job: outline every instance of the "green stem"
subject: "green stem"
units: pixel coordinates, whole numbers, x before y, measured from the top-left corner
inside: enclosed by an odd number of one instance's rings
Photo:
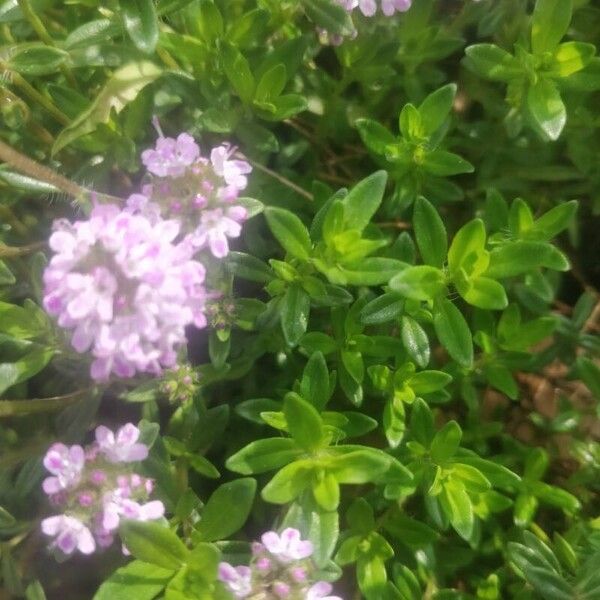
[[[50,46],[55,46],[55,42],[49,34],[40,18],[38,17],[30,3],[29,0],[18,0],[18,4],[25,17],[40,39],[46,44]]]
[[[235,153],[236,158],[246,161],[260,171],[268,175],[307,199],[312,201],[314,199],[312,194],[285,177],[275,172],[259,163],[250,159],[241,153]]]
[[[0,140],[0,160],[10,165],[20,172],[36,179],[50,184],[75,198],[80,202],[91,195],[89,191],[45,166],[40,164],[19,152],[10,146]]]
[[[0,243],[0,258],[9,258],[26,255],[41,249],[46,246],[46,242],[37,242],[24,246],[16,247],[8,246],[4,244]]]
[[[17,86],[32,100],[36,102],[54,117],[57,121],[66,126],[70,124],[70,120],[68,116],[61,111],[47,98],[40,93],[19,74],[15,72],[11,72],[11,78],[13,83]],[[8,65],[2,61],[0,61],[0,70],[10,71]]]
[[[28,0],[18,0],[18,4],[27,20],[38,36],[45,44],[52,47],[56,47],[56,43],[50,35],[42,21],[38,16]],[[77,83],[71,71],[63,65],[61,68],[62,73],[73,87],[78,88]]]
[[[67,395],[47,398],[24,400],[0,400],[0,418],[5,417],[9,417],[22,416],[53,411],[60,410],[79,401],[82,397],[91,392],[92,388],[86,388]]]

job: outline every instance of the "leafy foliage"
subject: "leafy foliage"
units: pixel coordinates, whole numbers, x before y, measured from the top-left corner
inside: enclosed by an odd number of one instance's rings
[[[110,2],[3,0],[0,4],[0,548],[2,586],[11,597],[39,600],[52,597],[150,600],[223,599],[229,595],[218,579],[218,562],[248,563],[252,540],[268,529],[296,528],[313,543],[315,570],[343,596],[380,600],[539,598],[593,600],[600,597],[599,445],[598,434],[600,379],[598,240],[594,219],[599,213],[600,8],[592,0],[416,0],[406,13],[368,18],[331,0],[117,0]],[[95,202],[120,202],[143,185],[139,154],[154,144],[153,116],[168,135],[190,132],[204,148],[231,140],[235,153],[253,166],[247,198],[238,199],[251,218],[229,255],[213,267],[214,307],[207,330],[189,330],[188,347],[177,361],[198,379],[184,385],[174,373],[96,383],[89,380],[89,357],[74,352],[67,334],[42,308],[43,271],[51,252],[47,246],[53,220],[87,213]],[[39,489],[45,473],[40,458],[52,442],[83,443],[94,424],[135,420],[152,452],[143,467],[169,517],[154,522],[122,521],[119,533],[132,559],[110,551],[58,570],[36,531],[49,510]]]

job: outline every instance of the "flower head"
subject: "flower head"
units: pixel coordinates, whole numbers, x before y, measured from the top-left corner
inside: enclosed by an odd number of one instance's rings
[[[311,586],[308,590],[306,595],[305,600],[341,600],[343,599],[337,596],[333,596],[329,595],[332,590],[332,585],[324,581],[320,581]]]
[[[142,187],[142,192],[131,195],[127,201],[127,210],[133,214],[142,214],[155,223],[162,217],[176,220],[180,224],[183,235],[187,235],[195,251],[206,248],[217,258],[223,258],[229,251],[228,238],[238,238],[248,213],[242,206],[234,204],[248,183],[247,175],[253,170],[248,162],[234,158],[235,148],[226,143],[211,149],[210,158],[201,156],[198,147],[189,135],[183,133],[176,139],[160,137],[155,150],[147,150],[142,156],[149,173],[148,183]]]
[[[96,544],[90,530],[77,518],[65,515],[59,515],[45,518],[41,524],[42,532],[47,535],[55,538],[52,547],[57,547],[64,555],[70,555],[76,549],[85,554],[90,554],[94,552],[96,548]]]
[[[128,423],[119,429],[115,435],[111,430],[104,426],[97,427],[95,434],[97,444],[99,449],[108,460],[113,463],[122,462],[132,462],[144,460],[148,455],[148,446],[137,442],[141,431],[134,425]]]
[[[49,449],[44,459],[44,465],[54,475],[43,482],[43,490],[49,494],[51,505],[60,507],[61,513],[42,520],[42,533],[55,538],[50,546],[68,555],[77,550],[84,554],[92,554],[97,547],[105,548],[112,544],[121,518],[143,521],[159,519],[163,516],[165,509],[161,501],[148,499],[154,488],[152,481],[132,471],[132,463],[147,458],[148,446],[138,442],[140,430],[129,422],[114,433],[102,425],[96,429],[96,442],[85,448],[57,443]]]
[[[79,483],[85,460],[85,455],[82,447],[77,445],[68,447],[61,443],[55,443],[50,448],[43,459],[43,463],[45,467],[53,476],[46,478],[43,482],[43,488],[46,494],[50,495],[59,493],[60,491],[73,487]]]
[[[73,332],[71,342],[75,350],[81,353],[90,350],[94,358],[91,368],[91,376],[98,381],[107,380],[112,372],[119,377],[131,377],[137,372],[158,373],[176,363],[176,349],[186,343],[185,330],[186,325],[205,326],[204,304],[206,292],[203,286],[205,275],[204,265],[193,259],[194,249],[189,242],[175,242],[180,230],[180,224],[173,220],[154,220],[143,214],[123,211],[114,205],[97,205],[87,221],[57,223],[49,242],[54,255],[44,273],[45,292],[44,305],[49,313],[56,316],[60,326]]]
[[[186,133],[182,133],[175,139],[162,136],[158,138],[154,149],[148,149],[142,153],[142,160],[147,169],[152,173],[160,177],[181,177],[185,172],[187,167],[194,163],[200,154],[200,150],[193,137]]]
[[[252,585],[251,580],[252,576],[252,572],[250,568],[246,566],[242,566],[234,567],[230,564],[226,562],[220,562],[218,569],[218,578],[236,598],[246,598],[252,591]]]
[[[291,528],[286,528],[280,535],[273,531],[266,532],[261,536],[261,540],[266,549],[273,555],[282,562],[287,562],[304,559],[312,555],[313,551],[313,544],[309,541],[301,540],[300,533],[297,529]]]
[[[377,12],[378,4],[376,0],[336,0],[338,4],[345,8],[348,12],[352,12],[355,8],[359,8],[360,12],[365,16],[370,17],[374,16]],[[413,0],[380,0],[381,9],[384,15],[391,16],[395,14],[395,12],[406,12],[411,6]]]

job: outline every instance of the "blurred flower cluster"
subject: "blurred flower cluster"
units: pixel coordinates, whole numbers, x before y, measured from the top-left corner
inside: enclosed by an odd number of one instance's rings
[[[243,565],[235,567],[225,561],[219,564],[219,579],[235,598],[246,598],[261,594],[268,598],[296,600],[342,600],[337,596],[331,596],[332,586],[326,581],[314,581],[315,568],[310,558],[314,550],[312,543],[302,539],[299,530],[292,528],[287,528],[280,534],[272,530],[261,535],[261,542],[255,542],[252,546],[252,560],[249,566]]]
[[[53,538],[50,547],[65,555],[70,555],[76,550],[84,554],[91,554],[98,548],[106,548],[113,543],[116,531],[122,518],[143,521],[158,519],[164,515],[164,506],[160,500],[148,500],[154,488],[153,480],[144,477],[134,471],[131,464],[144,460],[148,455],[149,448],[139,441],[140,430],[129,422],[115,433],[103,425],[96,428],[94,443],[84,448],[79,445],[67,446],[61,443],[52,444],[42,461],[50,475],[43,482],[43,490],[48,495],[50,502],[61,513],[42,520],[41,527],[43,533]]]
[[[213,149],[209,159],[201,157],[199,147],[190,135],[183,133],[176,138],[159,137],[155,148],[143,152],[142,159],[148,170],[148,180],[141,192],[130,196],[125,207],[96,204],[88,219],[72,223],[65,220],[56,221],[49,243],[54,254],[44,274],[45,291],[44,306],[49,313],[57,317],[59,326],[72,331],[71,343],[76,352],[92,352],[91,376],[98,381],[107,381],[112,373],[119,377],[130,377],[139,372],[157,374],[176,365],[178,349],[186,343],[185,329],[189,324],[201,328],[206,326],[205,304],[210,295],[205,288],[206,262],[199,254],[205,248],[218,259],[225,257],[229,252],[228,238],[239,237],[247,212],[235,202],[246,185],[251,166],[244,161],[232,160],[232,149],[226,144]]]

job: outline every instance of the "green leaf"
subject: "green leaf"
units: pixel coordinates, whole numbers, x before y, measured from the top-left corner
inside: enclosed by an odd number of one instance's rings
[[[429,173],[436,176],[444,177],[466,173],[470,173],[474,171],[473,165],[458,155],[444,150],[435,150],[426,154],[422,162],[422,167]]]
[[[463,268],[469,273],[472,271],[472,267],[478,260],[480,254],[484,251],[486,239],[485,225],[481,219],[475,219],[462,226],[454,237],[448,252],[448,263],[451,271],[453,272]]]
[[[296,459],[302,454],[302,450],[298,447],[294,440],[287,438],[268,438],[254,441],[249,444],[232,456],[226,462],[226,467],[230,470],[246,475],[265,472],[276,469],[291,462]]]
[[[338,482],[344,484],[363,484],[374,480],[389,468],[390,462],[389,458],[385,453],[364,447],[364,449],[352,451],[352,452],[331,458],[327,469],[333,474]]]
[[[462,538],[466,540],[470,538],[473,531],[474,521],[473,506],[463,484],[457,480],[451,479],[444,484],[442,493],[440,499],[453,527]]]
[[[578,207],[578,202],[575,200],[561,203],[545,213],[541,217],[536,220],[526,234],[533,235],[539,240],[549,241],[570,225],[575,217]]]
[[[222,485],[215,490],[202,510],[200,522],[196,525],[195,529],[199,539],[205,542],[210,542],[225,539],[239,530],[245,523],[252,507],[256,490],[256,480],[249,478],[242,478]]]
[[[567,116],[565,106],[555,83],[548,79],[540,78],[536,83],[530,86],[527,96],[527,106],[534,125],[538,127],[550,140],[554,141],[558,139],[566,123]]]
[[[227,267],[236,275],[243,278],[260,283],[269,283],[274,277],[273,272],[267,264],[255,257],[244,253],[232,251],[227,256]]]
[[[0,285],[11,285],[15,283],[16,279],[4,261],[0,260]],[[0,173],[0,178],[2,178],[2,173]]]
[[[407,267],[390,280],[389,284],[392,289],[406,297],[416,300],[430,300],[435,298],[445,292],[446,283],[444,273],[438,268],[426,265],[420,265]]]
[[[175,533],[160,523],[126,520],[121,522],[119,529],[120,536],[129,551],[138,559],[164,569],[173,570],[179,569],[187,560],[189,551]]]
[[[48,363],[55,353],[55,349],[51,348],[35,348],[12,363],[0,363],[0,394],[3,394],[7,389],[32,377],[42,370]]]
[[[494,250],[490,253],[490,263],[485,275],[495,279],[499,279],[521,275],[540,267],[544,267],[560,271],[565,271],[569,269],[569,262],[562,252],[550,244],[543,242],[515,241]]]
[[[535,54],[542,54],[546,52],[552,52],[566,33],[570,24],[572,12],[572,0],[537,0],[533,15],[531,37],[532,49]]]
[[[334,475],[327,472],[320,472],[313,483],[312,490],[314,498],[320,508],[327,512],[334,511],[338,508],[340,497],[340,492],[339,485]]]
[[[423,196],[417,198],[414,208],[413,219],[413,224],[416,238],[420,253],[425,263],[435,267],[442,268],[446,259],[447,249],[447,236],[445,227],[441,218],[438,212]]]
[[[480,76],[490,80],[507,82],[524,74],[524,70],[521,66],[516,58],[501,48],[493,44],[477,44],[467,47],[465,51],[466,57],[464,61],[466,67]]]
[[[314,465],[312,461],[306,460],[298,460],[283,467],[267,484],[262,490],[261,495],[265,501],[276,504],[286,504],[294,500],[311,484],[314,472]]]
[[[370,151],[383,156],[386,154],[388,145],[395,143],[396,140],[392,133],[376,121],[369,119],[358,119],[355,124],[361,138],[363,142]]]
[[[281,307],[281,323],[284,336],[288,345],[292,347],[296,346],[306,331],[310,309],[310,298],[300,285],[296,284],[291,284],[282,298]]]
[[[199,37],[205,41],[209,45],[214,44],[217,40],[223,36],[224,30],[223,18],[219,10],[212,0],[200,0],[198,11],[198,18],[194,19],[198,30]]]
[[[310,513],[310,523],[308,533],[308,539],[313,542],[314,551],[312,558],[316,563],[318,567],[323,568],[328,562],[335,548],[339,533],[339,517],[337,511],[327,512],[318,512],[314,511]]]
[[[283,412],[286,418],[287,427],[290,434],[299,446],[308,451],[313,451],[322,446],[325,438],[322,420],[316,408],[293,391],[285,395]]]
[[[430,393],[442,389],[452,381],[452,376],[442,371],[428,370],[415,373],[408,381],[408,384],[413,390],[418,395]]]
[[[404,106],[399,116],[399,129],[402,135],[406,140],[413,141],[417,141],[423,138],[425,134],[421,115],[419,111],[414,105],[409,103]]]
[[[319,27],[333,34],[344,36],[350,36],[354,31],[354,27],[349,14],[343,7],[332,3],[327,0],[301,0],[301,3],[307,16]]]
[[[30,339],[41,335],[47,330],[46,314],[28,299],[23,307],[0,301],[0,331],[18,339]]]
[[[460,294],[469,304],[485,310],[503,310],[508,304],[508,300],[503,286],[495,280],[485,277],[479,277],[463,284],[456,282],[457,288]]]
[[[403,439],[406,428],[405,417],[405,411],[403,402],[392,399],[386,402],[383,414],[383,426],[387,441],[391,448],[397,448]]]
[[[360,318],[362,323],[366,325],[373,325],[386,323],[395,320],[402,312],[404,305],[404,300],[400,295],[391,292],[387,292],[367,303],[360,312]]]
[[[324,409],[330,397],[330,380],[326,362],[322,352],[313,352],[306,365],[300,384],[301,393],[304,399],[308,401],[319,410]]]
[[[285,86],[287,79],[287,75],[285,67],[283,64],[279,63],[264,73],[257,86],[255,96],[255,100],[261,101],[266,101],[278,97],[282,92]]]
[[[137,48],[141,51],[150,54],[154,52],[158,41],[159,33],[158,20],[153,0],[120,0],[124,25],[129,36]]]
[[[427,404],[424,400],[417,398],[412,405],[412,409],[410,423],[410,433],[415,440],[424,447],[429,447],[434,436],[434,432],[433,415]]]
[[[239,48],[251,47],[263,36],[267,35],[266,29],[269,22],[270,14],[265,10],[259,8],[245,12],[232,23],[227,32],[227,39]]]
[[[232,44],[224,43],[221,48],[221,52],[224,71],[237,94],[244,103],[250,103],[254,97],[255,91],[255,81],[250,69],[250,66],[247,60]]]
[[[592,360],[584,356],[581,356],[576,359],[575,365],[579,376],[588,389],[590,390],[595,397],[600,398],[600,367]]]
[[[446,462],[453,457],[459,447],[462,436],[462,431],[457,422],[452,420],[445,424],[443,428],[435,434],[430,449],[430,454],[433,461],[441,464]]]
[[[140,561],[135,560],[115,571],[100,587],[94,596],[93,600],[136,600],[152,600],[160,593],[175,573],[173,569],[166,569]]]
[[[569,513],[574,514],[578,512],[581,507],[580,500],[565,490],[539,481],[529,482],[531,493],[535,495],[538,500],[564,510]]]
[[[370,223],[371,219],[381,204],[387,180],[387,171],[377,171],[361,181],[352,188],[342,201],[344,208],[344,224],[347,229],[355,229],[361,232]]]
[[[419,107],[419,112],[421,116],[425,134],[430,135],[440,128],[450,113],[452,108],[457,88],[456,84],[450,83],[429,94],[423,101]]]
[[[368,257],[354,263],[345,264],[337,268],[332,277],[332,271],[327,271],[326,275],[331,279],[332,283],[344,283],[349,285],[372,286],[381,285],[386,283],[397,273],[407,265],[399,260],[385,257]]]
[[[504,365],[498,364],[490,364],[484,366],[483,371],[487,380],[493,387],[507,395],[507,396],[513,400],[517,400],[519,393],[518,386],[511,373]]]
[[[63,148],[79,138],[94,131],[100,123],[108,123],[113,112],[119,113],[138,96],[142,89],[154,81],[162,74],[162,70],[153,63],[146,61],[140,61],[127,64],[114,72],[92,103],[90,107],[78,116],[73,122],[60,132],[52,148],[52,154],[56,154]]]
[[[7,67],[11,70],[24,75],[37,76],[51,74],[57,72],[62,65],[66,62],[69,57],[68,53],[60,49],[43,44],[34,43],[36,44],[25,44],[18,46],[7,62]]]
[[[290,255],[303,260],[309,259],[312,246],[308,230],[297,216],[288,210],[272,207],[267,207],[264,212],[267,222],[273,234],[282,246]]]
[[[417,365],[423,368],[428,365],[430,357],[430,349],[429,340],[425,332],[418,322],[411,317],[407,316],[402,316],[401,335],[402,341],[407,352],[411,359],[415,361]]]
[[[557,65],[551,70],[561,77],[567,77],[585,68],[594,56],[596,51],[595,45],[582,42],[567,42],[559,45],[554,57]]]
[[[465,367],[471,367],[473,360],[473,347],[471,331],[465,319],[459,309],[450,301],[446,299],[436,302],[434,316],[434,325],[436,333],[441,343],[448,351],[452,358]]]
[[[514,506],[514,522],[516,526],[521,528],[528,527],[534,519],[538,506],[538,501],[536,497],[532,495],[522,493],[517,496]]]

